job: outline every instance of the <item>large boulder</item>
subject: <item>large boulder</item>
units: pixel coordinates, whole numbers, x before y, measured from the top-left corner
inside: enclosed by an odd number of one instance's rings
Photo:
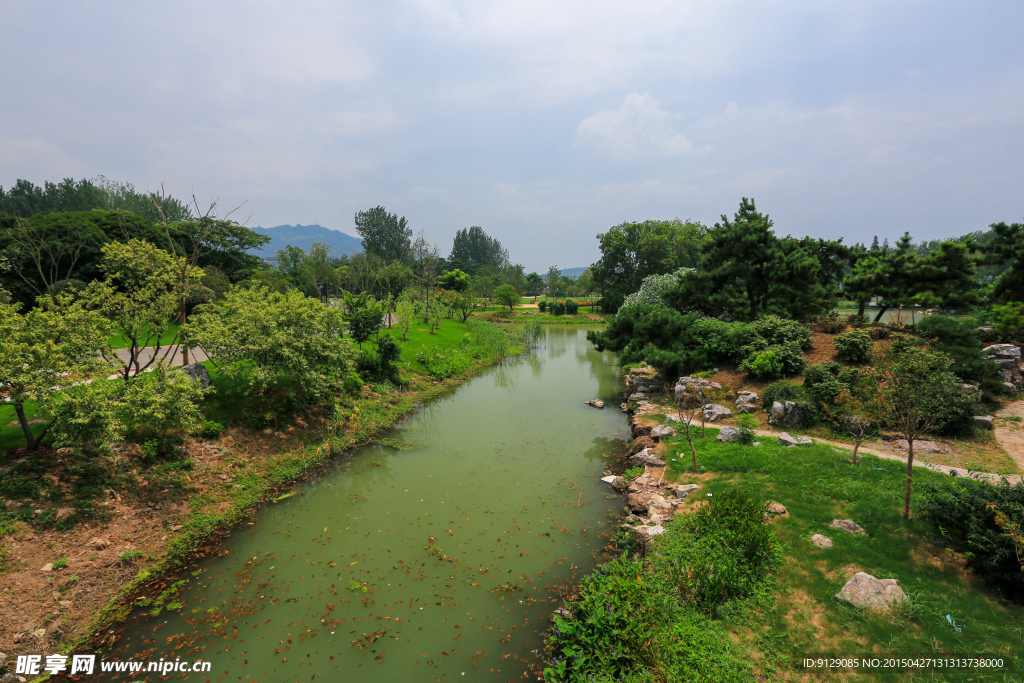
[[[866,534],[865,530],[860,526],[851,520],[839,519],[834,519],[830,525],[831,527],[840,529],[852,535],[861,536]]]
[[[794,446],[798,445],[797,438],[792,436],[787,432],[783,432],[778,435],[778,444],[782,446]]]
[[[783,429],[795,429],[810,426],[810,417],[812,409],[808,403],[788,401],[784,403],[774,402],[769,413],[769,423]]]
[[[737,393],[737,398],[735,402],[737,406],[744,404],[756,404],[759,399],[758,395],[756,393],[749,391],[741,391]]]
[[[703,413],[704,417],[707,422],[714,422],[732,416],[732,411],[729,409],[719,404],[706,404],[703,408]]]
[[[1013,344],[996,344],[981,349],[990,359],[1016,359],[1019,364],[1021,357],[1021,349]]]
[[[676,431],[673,427],[666,425],[661,425],[653,428],[650,435],[651,438],[659,441],[669,437],[676,436]]]
[[[726,426],[727,427],[722,427],[716,439],[717,441],[726,442],[734,442],[739,440],[739,431],[736,427]]]
[[[859,607],[875,609],[884,609],[892,606],[906,599],[906,595],[896,579],[878,579],[864,572],[857,572],[843,587],[835,596]]]
[[[752,403],[743,403],[737,405],[737,414],[755,414],[757,411],[757,406]]]
[[[973,419],[975,426],[982,429],[991,430],[993,429],[993,425],[994,417],[990,415],[984,416],[974,416]]]
[[[206,389],[210,387],[212,382],[207,368],[203,364],[194,363],[196,364],[185,365],[177,370],[182,372],[190,377],[199,383],[201,389]]]

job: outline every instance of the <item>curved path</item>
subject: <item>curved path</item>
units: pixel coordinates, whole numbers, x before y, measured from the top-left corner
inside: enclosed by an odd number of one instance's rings
[[[994,414],[995,419],[994,434],[997,441],[1017,465],[1019,470],[1024,471],[1024,401],[1015,401],[1006,405]],[[1016,420],[1006,418],[1017,418]]]

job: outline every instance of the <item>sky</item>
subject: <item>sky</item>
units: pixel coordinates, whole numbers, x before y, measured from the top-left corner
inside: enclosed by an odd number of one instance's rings
[[[0,184],[100,176],[209,203],[249,226],[317,223],[355,235],[353,213],[379,205],[403,216],[447,254],[456,230],[476,224],[500,240],[528,270],[589,265],[600,256],[597,234],[625,221],[680,218],[712,225],[749,196],[774,220],[776,233],[864,242],[910,233],[917,240],[945,238],[1024,218],[1024,2],[796,1],[585,0],[446,0],[238,2],[44,2],[5,0],[0,34]]]

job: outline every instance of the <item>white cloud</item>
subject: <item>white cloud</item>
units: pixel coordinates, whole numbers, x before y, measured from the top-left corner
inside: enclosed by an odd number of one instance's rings
[[[684,135],[676,131],[675,123],[681,119],[680,115],[663,110],[648,93],[639,94],[634,93],[626,96],[622,106],[617,110],[602,110],[581,121],[577,127],[575,142],[577,148],[592,149],[618,160],[628,160],[648,155],[675,156],[692,151],[692,144]]]
[[[78,177],[86,174],[84,165],[72,159],[56,144],[38,137],[14,138],[0,135],[0,179],[8,179],[12,184],[15,178],[29,179],[40,184],[45,180],[56,181],[66,177]]]

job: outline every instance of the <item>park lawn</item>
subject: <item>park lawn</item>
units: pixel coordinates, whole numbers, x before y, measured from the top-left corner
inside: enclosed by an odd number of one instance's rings
[[[11,404],[3,403],[0,406],[0,464],[6,461],[5,454],[14,449],[26,446],[25,437],[14,408]],[[34,402],[26,402],[25,407],[26,416],[30,420],[37,419],[38,407]],[[34,435],[38,437],[45,427],[45,423],[30,425]]]
[[[714,441],[719,430],[708,428],[706,436],[695,440],[701,474],[692,475],[692,457],[685,439],[677,437],[668,440],[666,478],[703,487],[688,498],[681,512],[701,503],[706,497],[738,487],[785,505],[789,513],[772,523],[785,558],[777,573],[772,599],[750,607],[750,611],[724,620],[724,624],[763,680],[807,680],[806,673],[795,665],[796,659],[830,654],[866,656],[997,654],[1017,661],[1024,645],[1024,608],[1002,603],[982,586],[958,558],[928,541],[933,529],[916,519],[904,520],[901,515],[906,465],[866,455],[858,466],[851,463],[849,452],[823,445],[786,448],[765,436],[760,447]],[[832,598],[856,570],[882,578],[897,578],[909,598],[904,606],[889,613],[871,613]],[[907,670],[848,670],[842,680],[909,681]],[[834,518],[851,519],[866,529],[866,536],[856,537],[828,526]],[[920,483],[946,476],[915,467],[913,506],[919,504]],[[974,680],[1021,680],[1002,672],[973,670]],[[818,532],[833,540],[833,548],[819,550],[809,539]],[[924,680],[951,680],[940,671],[918,672]],[[967,627],[957,633],[946,616]]]
[[[180,326],[179,322],[175,320],[170,323],[160,338],[160,346],[166,346],[174,342]],[[108,339],[112,349],[119,349],[128,348],[129,344],[128,340],[121,334],[117,334]],[[148,326],[146,326],[140,340],[145,340],[148,332]],[[156,346],[156,339],[152,339],[149,345]]]

